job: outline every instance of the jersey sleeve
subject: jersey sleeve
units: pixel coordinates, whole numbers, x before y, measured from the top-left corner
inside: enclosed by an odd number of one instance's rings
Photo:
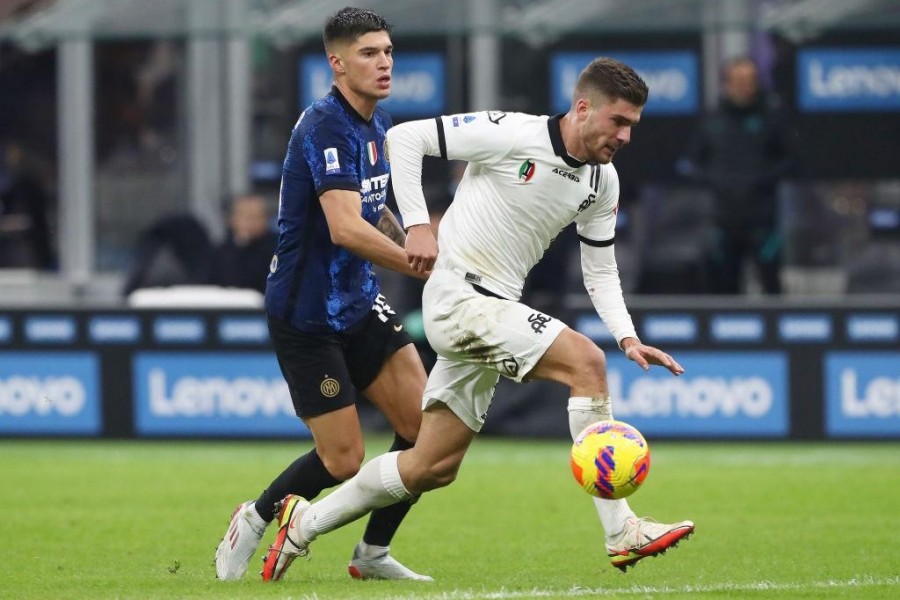
[[[612,245],[614,241],[615,229],[619,197],[619,179],[614,167],[610,164],[594,167],[597,169],[592,174],[595,192],[594,200],[589,208],[577,216],[575,220],[579,238],[583,244],[591,245],[600,247]]]
[[[515,116],[496,111],[442,116],[433,119],[410,121],[391,128],[387,135],[388,152],[395,199],[405,228],[430,221],[422,186],[422,161],[424,156],[433,156],[451,160],[491,163],[502,159],[514,145],[518,129],[513,123]]]
[[[576,220],[578,235],[581,242],[581,261],[584,285],[598,314],[619,344],[626,337],[637,337],[633,322],[625,304],[615,256],[614,239],[619,190],[618,176],[611,164],[603,167],[597,167],[595,189],[598,196],[589,209]]]
[[[422,169],[424,156],[439,156],[440,141],[434,118],[406,122],[391,128],[387,133],[386,156],[390,164],[392,184],[394,195],[404,228],[429,223],[430,218],[422,186]]]
[[[489,164],[501,160],[514,146],[520,128],[517,125],[519,119],[517,114],[498,111],[485,111],[475,113],[451,115],[437,118],[438,133],[441,141],[439,154],[445,159]]]
[[[322,120],[307,128],[296,128],[294,135],[301,137],[298,141],[302,148],[302,154],[309,166],[316,192],[319,196],[328,190],[337,189],[359,191],[361,183],[360,166],[358,162],[360,154],[352,137],[347,131],[337,126],[336,120]]]

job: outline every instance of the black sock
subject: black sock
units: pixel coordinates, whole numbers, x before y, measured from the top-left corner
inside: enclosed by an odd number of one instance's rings
[[[392,539],[402,521],[411,507],[418,498],[417,497],[372,511],[362,540],[368,545],[389,546]],[[412,448],[413,444],[396,434],[390,452]]]
[[[256,509],[260,516],[268,523],[275,518],[275,505],[283,499],[287,494],[296,494],[310,501],[323,490],[334,486],[341,482],[329,473],[318,454],[315,448],[309,452],[297,459],[278,476],[259,497],[256,502]]]

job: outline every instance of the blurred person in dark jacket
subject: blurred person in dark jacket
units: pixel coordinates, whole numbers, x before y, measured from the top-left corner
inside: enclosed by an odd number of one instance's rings
[[[718,228],[716,252],[709,260],[711,291],[715,293],[740,294],[744,273],[744,260],[749,259],[755,265],[762,288],[768,295],[781,293],[780,272],[783,242],[778,222],[778,184],[794,167],[787,122],[774,96],[767,95],[761,88],[758,69],[753,59],[742,57],[728,60],[723,67],[723,95],[718,109],[704,118],[678,166],[679,172],[697,182],[708,186],[715,196],[714,218]]]
[[[55,267],[54,253],[52,249],[48,216],[50,198],[38,176],[28,169],[25,155],[21,147],[15,143],[0,144],[0,268],[11,268],[49,270]]]
[[[211,283],[219,286],[256,289],[261,293],[265,292],[266,282],[277,239],[276,235],[271,227],[271,215],[267,200],[261,196],[251,194],[236,197],[232,203],[229,221],[229,230],[228,237],[214,249],[211,267]]]
[[[139,233],[134,258],[126,275],[123,295],[127,296],[139,289],[179,286],[204,285],[209,283],[211,266],[212,247],[206,227],[192,214],[175,212],[160,217]]]

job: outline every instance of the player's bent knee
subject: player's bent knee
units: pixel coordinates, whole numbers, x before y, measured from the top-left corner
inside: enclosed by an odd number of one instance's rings
[[[421,413],[419,413],[417,417],[406,420],[399,424],[395,431],[402,438],[414,445],[418,437],[418,433],[421,426]]]
[[[455,480],[459,469],[459,463],[455,461],[446,460],[430,465],[418,465],[410,468],[408,473],[409,477],[404,479],[409,491],[414,494],[421,494],[425,492],[447,486]]]
[[[364,457],[364,453],[349,452],[333,457],[323,455],[322,460],[326,469],[334,478],[340,481],[345,481],[356,475],[360,470]]]
[[[445,460],[431,466],[426,473],[424,482],[428,490],[449,486],[456,479],[459,469],[459,465],[456,461]]]
[[[606,362],[605,353],[588,338],[579,334],[579,338],[576,344],[576,351],[571,358],[568,384],[574,387],[594,387],[605,380]]]

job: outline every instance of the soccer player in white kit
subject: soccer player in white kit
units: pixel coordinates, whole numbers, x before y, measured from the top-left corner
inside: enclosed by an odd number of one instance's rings
[[[631,68],[613,59],[597,58],[580,73],[569,112],[553,117],[488,111],[409,122],[392,128],[386,137],[395,193],[407,233],[406,251],[412,267],[424,272],[434,267],[423,293],[424,332],[438,356],[423,397],[423,420],[415,448],[377,456],[335,492],[311,505],[298,496],[285,497],[278,524],[288,532],[268,553],[277,555],[276,579],[281,576],[296,556],[305,555],[312,540],[373,510],[452,483],[468,448],[485,421],[500,374],[517,382],[535,379],[555,381],[570,386],[569,423],[573,438],[588,424],[613,418],[603,353],[591,340],[556,319],[519,302],[525,278],[558,233],[575,221],[580,242],[584,283],[596,309],[627,357],[645,370],[656,364],[679,376],[684,370],[669,354],[640,342],[623,299],[614,252],[614,233],[619,191],[618,175],[610,160],[629,140],[647,98],[647,86]],[[626,500],[595,499],[612,565],[623,570],[640,560],[663,552],[694,531],[690,520],[667,525],[634,515]],[[431,232],[421,181],[423,155],[468,161],[468,166],[441,224],[437,243]]]

